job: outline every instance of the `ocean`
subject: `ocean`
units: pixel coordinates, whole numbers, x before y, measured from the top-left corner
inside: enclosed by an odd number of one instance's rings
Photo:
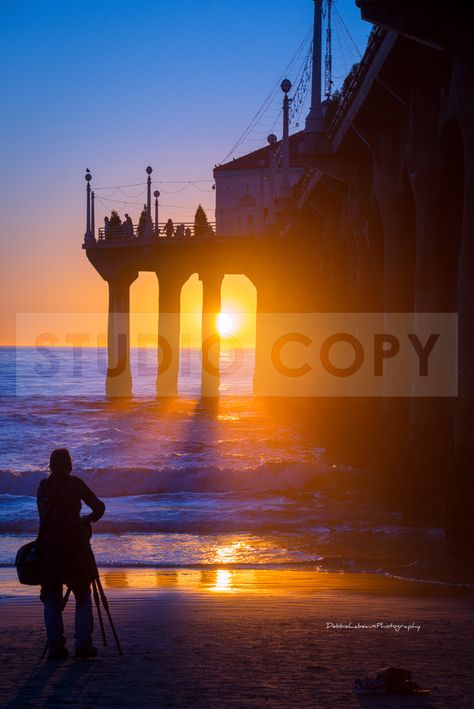
[[[181,365],[179,398],[158,401],[154,396],[155,370],[152,351],[132,350],[133,400],[107,400],[104,395],[105,350],[85,349],[79,353],[63,347],[42,353],[34,348],[0,348],[1,415],[0,442],[0,566],[12,566],[17,548],[36,535],[38,523],[35,496],[39,481],[46,476],[51,449],[66,446],[71,452],[75,475],[82,477],[106,504],[106,515],[94,526],[93,547],[100,567],[269,567],[312,565],[323,571],[371,571],[412,577],[424,559],[436,560],[442,553],[444,543],[441,529],[403,527],[400,513],[382,508],[368,495],[365,472],[327,460],[315,433],[276,420],[252,394],[253,351],[247,350],[240,369],[223,374],[220,399],[211,402],[199,399],[200,373],[199,352],[185,352]],[[229,353],[222,351],[222,365],[228,364]]]

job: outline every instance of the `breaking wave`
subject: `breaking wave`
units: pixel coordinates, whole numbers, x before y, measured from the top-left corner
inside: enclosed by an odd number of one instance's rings
[[[254,492],[290,490],[344,489],[357,487],[364,482],[364,474],[360,471],[354,471],[349,468],[340,468],[334,469],[321,463],[317,465],[301,463],[277,462],[268,462],[253,468],[233,469],[222,469],[218,467],[194,466],[156,470],[148,468],[123,468],[113,467],[89,469],[85,468],[76,468],[75,473],[85,481],[99,496],[114,497],[175,492],[220,492],[243,491]],[[0,470],[0,492],[15,495],[36,495],[38,484],[47,475],[41,470]]]

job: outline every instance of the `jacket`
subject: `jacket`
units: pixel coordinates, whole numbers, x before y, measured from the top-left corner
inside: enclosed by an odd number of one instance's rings
[[[63,583],[75,590],[80,590],[88,587],[91,581],[97,574],[95,561],[90,544],[90,537],[87,526],[81,518],[80,512],[84,501],[93,511],[85,518],[93,523],[101,518],[105,510],[105,506],[79,477],[61,473],[53,473],[46,479],[41,481],[38,488],[37,501],[40,522],[39,545],[41,564],[41,579],[43,588]]]

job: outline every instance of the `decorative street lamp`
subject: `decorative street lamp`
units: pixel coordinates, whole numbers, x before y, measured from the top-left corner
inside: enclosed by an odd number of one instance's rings
[[[92,175],[89,169],[86,169],[85,179],[87,184],[87,188],[86,211],[86,231],[84,237],[84,243],[87,245],[91,245],[95,244],[95,238],[93,228],[94,230],[93,224],[94,220],[93,209],[93,197],[91,201],[91,189],[90,182],[92,179]]]
[[[93,190],[91,193],[91,230],[94,241],[95,239],[95,194]]]
[[[274,223],[274,218],[275,206],[274,201],[275,197],[274,190],[274,180],[275,158],[275,145],[278,139],[276,135],[272,133],[267,137],[267,141],[269,144],[269,200],[268,219],[267,221],[270,225]]]
[[[291,197],[291,191],[289,177],[289,109],[290,101],[288,94],[292,87],[290,80],[284,79],[281,83],[281,89],[284,93],[283,108],[283,126],[282,149],[282,175],[279,193],[280,198],[286,199]]]
[[[151,174],[153,170],[151,166],[146,167],[147,179],[147,208],[146,219],[147,217],[146,225],[144,231],[144,238],[153,238],[153,225],[151,217]]]
[[[155,234],[159,234],[158,209],[159,206],[158,199],[160,196],[160,192],[157,190],[154,191],[155,203]]]

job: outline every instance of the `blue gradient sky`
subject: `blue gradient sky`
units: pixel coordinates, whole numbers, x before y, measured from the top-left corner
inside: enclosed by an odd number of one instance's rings
[[[1,4],[0,30],[4,109],[1,114],[1,228],[2,252],[1,297],[3,342],[11,340],[13,313],[18,311],[70,309],[101,310],[105,302],[105,288],[79,249],[84,231],[84,168],[92,169],[95,186],[136,183],[144,180],[144,167],[150,162],[156,180],[211,179],[213,165],[221,161],[249,122],[285,68],[312,23],[313,5],[312,0],[233,2],[225,0],[186,1],[124,0],[87,2],[50,0],[4,0]],[[202,183],[205,193],[191,187],[175,195],[162,195],[162,202],[179,205],[179,217],[192,216],[183,206],[214,206],[211,184]],[[337,7],[360,48],[364,48],[370,26],[362,22],[353,0],[337,0]],[[334,51],[352,56],[348,39],[340,36]],[[258,137],[247,149],[259,148]]]

